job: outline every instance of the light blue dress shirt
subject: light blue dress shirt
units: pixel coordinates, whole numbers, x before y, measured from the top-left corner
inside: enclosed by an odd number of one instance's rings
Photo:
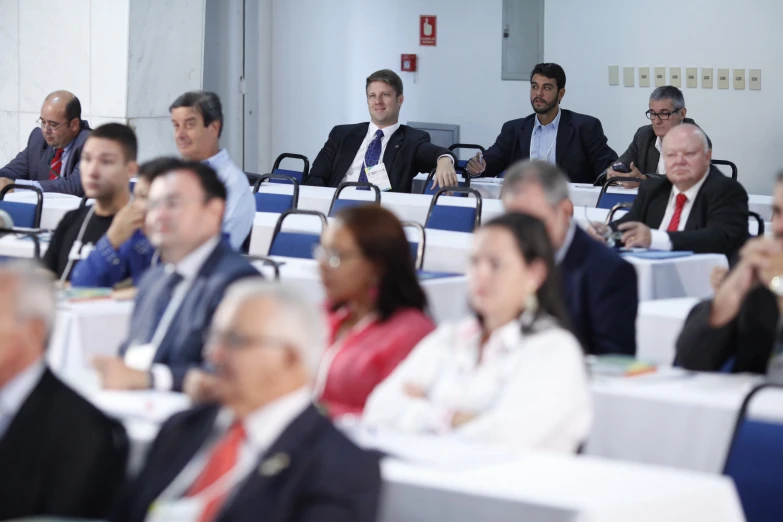
[[[554,120],[546,125],[541,125],[537,115],[534,119],[534,129],[531,137],[530,152],[530,159],[546,161],[554,165],[556,164],[556,147],[557,133],[561,116],[561,112],[558,107],[558,112]]]
[[[75,141],[74,138],[63,150],[63,154],[61,160],[62,169],[66,165],[70,155],[71,150]],[[33,186],[39,189],[43,190],[39,182],[35,180],[30,180],[18,179],[13,181],[14,184]]]
[[[218,153],[204,162],[214,169],[227,190],[227,197],[225,213],[223,223],[223,231],[229,235],[229,241],[233,248],[239,249],[251,231],[256,211],[255,200],[250,189],[248,179],[244,172],[235,165],[230,159],[226,149],[221,149]]]

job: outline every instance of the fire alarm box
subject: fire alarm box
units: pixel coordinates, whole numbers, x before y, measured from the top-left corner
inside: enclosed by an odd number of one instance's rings
[[[408,72],[416,72],[417,68],[417,55],[413,54],[401,54],[401,71]]]

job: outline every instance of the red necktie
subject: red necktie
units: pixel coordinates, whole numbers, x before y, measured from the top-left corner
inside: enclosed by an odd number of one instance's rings
[[[687,201],[687,197],[684,193],[677,194],[675,205],[675,209],[673,214],[669,225],[667,228],[667,232],[674,232],[678,231],[680,222],[681,215],[685,204]]]
[[[55,153],[53,158],[50,164],[50,174],[49,179],[52,180],[56,179],[60,176],[62,165],[62,157],[65,150],[61,148],[57,148],[59,149],[55,149]]]
[[[188,491],[185,496],[195,496],[208,488],[233,470],[238,460],[239,447],[245,436],[245,431],[241,423],[237,422],[232,425],[228,431],[218,442],[212,452],[206,465],[199,476]],[[221,491],[217,494],[208,494],[209,499],[200,517],[198,522],[208,522],[214,520],[226,498],[228,493],[224,488],[217,488]]]

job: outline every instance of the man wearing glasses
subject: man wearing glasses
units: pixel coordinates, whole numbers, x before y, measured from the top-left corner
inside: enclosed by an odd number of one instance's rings
[[[11,183],[36,186],[45,192],[57,192],[70,194],[82,197],[84,193],[81,182],[79,165],[82,148],[90,133],[89,123],[81,118],[81,107],[78,97],[67,91],[55,91],[47,96],[42,106],[37,128],[31,132],[26,148],[4,167],[0,169],[0,190]]]
[[[655,89],[652,93],[649,100],[649,110],[644,114],[652,123],[639,128],[627,150],[618,158],[617,162],[621,163],[631,171],[627,173],[616,171],[609,167],[606,172],[608,178],[617,177],[631,177],[645,179],[647,174],[666,175],[666,169],[663,157],[661,153],[663,138],[671,129],[683,123],[695,124],[694,120],[686,117],[687,112],[682,91],[675,86],[663,86]],[[634,188],[639,185],[635,183],[626,183],[626,188]],[[713,146],[708,138],[710,149]]]

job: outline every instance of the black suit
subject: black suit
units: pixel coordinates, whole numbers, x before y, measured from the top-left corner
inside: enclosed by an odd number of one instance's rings
[[[616,152],[609,147],[600,122],[597,118],[562,109],[558,127],[555,148],[556,163],[568,176],[572,183],[593,183],[617,158]],[[536,113],[526,117],[506,122],[495,142],[483,155],[486,165],[482,177],[496,177],[516,161],[529,158],[531,139],[535,123]]]
[[[631,162],[643,174],[656,174],[660,157],[660,153],[655,146],[657,139],[652,125],[648,124],[639,128],[636,132],[631,143],[628,148],[617,160],[630,168]],[[689,118],[684,118],[683,123],[696,125],[695,121]],[[709,148],[713,147],[708,137]]]
[[[405,125],[401,125],[390,138],[384,150],[383,161],[390,180],[393,192],[411,192],[413,178],[420,172],[428,172],[436,167],[438,158],[443,155],[450,155],[456,160],[455,156],[445,148],[432,144],[428,133]],[[368,133],[369,123],[364,123],[335,126],[330,133],[328,139],[316,158],[308,176],[304,181],[304,185],[337,187],[343,180]]]
[[[372,522],[376,519],[380,489],[380,471],[377,457],[356,447],[312,406],[308,406],[283,432],[260,459],[247,478],[243,480],[223,506],[216,520],[222,522]],[[149,506],[177,476],[198,451],[212,430],[219,408],[213,405],[200,407],[175,415],[164,424],[149,453],[145,467],[119,503],[112,520],[116,522],[141,522],[145,517]],[[289,457],[289,465],[273,476],[264,476],[259,471],[261,462],[281,452]]]
[[[738,182],[727,177],[714,167],[710,167],[707,177],[693,202],[683,231],[668,233],[674,251],[692,251],[696,253],[715,253],[724,254],[731,258],[749,237],[748,228],[748,196],[744,188]],[[658,229],[664,217],[673,186],[667,178],[649,178],[641,183],[638,194],[630,211],[624,216],[610,225],[616,229],[619,224],[632,221],[641,222],[653,229]]]
[[[117,422],[107,417],[85,399],[60,381],[47,369],[40,380],[16,414],[0,441],[0,519],[42,515],[64,516],[82,518],[105,518],[124,477],[128,448],[128,441],[123,427]]]
[[[780,316],[776,296],[766,288],[759,287],[747,295],[736,318],[723,327],[717,329],[710,326],[709,320],[712,310],[712,301],[706,301],[698,304],[690,313],[676,344],[676,363],[689,370],[702,371],[718,371],[733,357],[735,358],[733,369],[735,373],[746,372],[765,374],[776,339],[777,326]]]

